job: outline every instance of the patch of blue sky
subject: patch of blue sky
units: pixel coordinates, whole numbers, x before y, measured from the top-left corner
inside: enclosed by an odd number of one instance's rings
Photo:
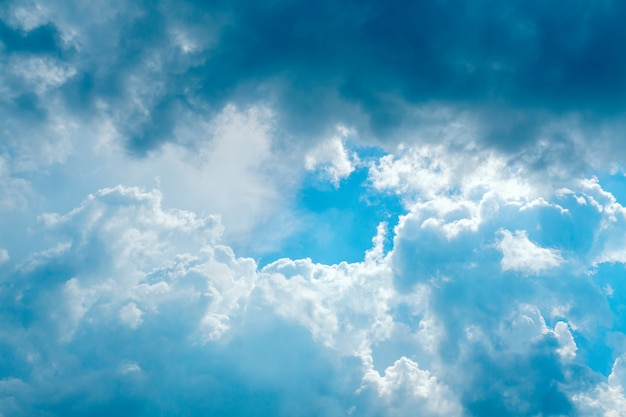
[[[626,342],[623,337],[623,333],[626,332],[626,269],[623,264],[618,263],[612,264],[606,263],[598,266],[593,272],[592,279],[607,297],[599,303],[593,304],[594,311],[602,312],[594,322],[594,326],[586,336],[574,330],[573,334],[578,350],[577,355],[580,362],[584,363],[592,369],[607,376],[611,373],[611,368],[615,359],[623,349]],[[581,310],[592,307],[588,297],[581,295],[577,300],[577,305],[572,307]]]
[[[607,344],[606,336],[609,333],[603,332],[602,337],[587,338],[573,330],[572,335],[577,347],[577,361],[584,364],[594,371],[606,376],[610,374],[615,359],[614,348]]]
[[[616,199],[621,205],[626,205],[626,173],[623,171],[619,171],[609,175],[599,175],[598,180],[604,190],[610,192]]]
[[[626,268],[624,264],[620,263],[606,263],[598,265],[593,275],[594,280],[603,290],[607,296],[606,298],[613,315],[611,318],[613,330],[626,333]]]
[[[556,203],[568,211],[564,212],[555,207],[540,207],[532,211],[532,216],[536,216],[536,227],[528,229],[529,237],[542,247],[557,247],[563,250],[579,253],[584,253],[590,249],[593,242],[595,228],[601,220],[600,214],[594,207],[578,203],[573,197],[568,195],[558,199]]]
[[[363,261],[365,252],[372,247],[372,238],[376,235],[378,225],[382,222],[386,222],[388,231],[384,247],[386,252],[391,249],[393,238],[391,234],[394,226],[398,223],[398,218],[404,211],[400,199],[394,194],[377,191],[370,186],[368,179],[368,167],[360,166],[348,177],[342,180],[337,187],[321,176],[318,170],[308,173],[296,198],[296,212],[302,220],[302,227],[294,234],[288,237],[276,251],[263,255],[259,262],[261,266],[283,257],[294,259],[309,258],[318,263],[335,264],[343,261],[350,262]]]

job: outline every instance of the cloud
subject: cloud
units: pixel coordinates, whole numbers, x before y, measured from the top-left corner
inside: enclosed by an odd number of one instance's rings
[[[339,135],[333,137],[326,142],[319,145],[305,155],[305,166],[307,170],[313,170],[322,168],[335,187],[339,187],[340,180],[349,176],[355,169],[355,164],[359,163],[357,154],[349,155],[342,142],[349,133],[348,129],[342,128],[338,128]]]
[[[143,311],[139,309],[135,303],[131,302],[120,309],[119,313],[119,317],[122,322],[127,325],[132,329],[136,329],[143,321],[142,319]]]
[[[438,354],[428,362],[433,373],[453,391],[460,393],[459,402],[469,415],[527,415],[541,413],[545,415],[569,415],[581,404],[572,399],[586,390],[585,384],[600,378],[587,368],[577,368],[582,358],[592,354],[581,341],[602,345],[602,334],[615,325],[603,286],[609,275],[594,268],[598,253],[604,253],[605,239],[620,245],[618,236],[608,237],[623,224],[620,205],[612,194],[602,189],[597,179],[565,181],[572,188],[565,193],[554,180],[547,183],[526,175],[503,161],[503,155],[474,153],[476,160],[426,146],[416,149],[402,149],[395,155],[385,155],[370,167],[370,178],[377,189],[402,195],[407,212],[395,228],[394,247],[389,257],[394,273],[394,283],[398,291],[407,293],[426,285],[433,343]],[[513,270],[529,276],[525,280],[510,276]],[[593,311],[578,307],[582,303],[596,306]],[[544,396],[555,399],[549,403],[539,400]],[[518,379],[518,365],[525,370]]]
[[[623,357],[618,357],[615,361],[607,382],[597,386],[590,392],[577,395],[573,398],[576,402],[580,403],[587,415],[607,417],[619,417],[624,414],[624,410],[626,405],[626,398],[624,394],[623,363]]]
[[[158,1],[149,4],[61,2],[46,4],[19,0],[0,5],[0,62],[6,70],[0,84],[1,130],[0,177],[0,415],[275,415],[384,416],[414,414],[433,416],[620,415],[623,402],[625,225],[623,155],[625,69],[623,20],[626,10],[619,2],[572,2],[567,10],[540,2],[418,2],[390,5],[378,1],[254,2],[235,0],[210,3]],[[318,239],[328,253],[347,253],[357,239],[333,239],[333,235],[354,233],[353,224],[378,226],[370,248],[349,262],[317,263],[308,242]],[[300,200],[317,174],[334,185],[339,215],[323,217]],[[399,217],[390,216],[382,200],[402,202]],[[293,241],[302,247],[303,259],[285,258]],[[264,265],[249,256],[277,257]]]
[[[373,250],[362,263],[329,266],[314,264],[309,260],[294,261],[283,259],[258,271],[254,260],[236,257],[232,250],[218,243],[221,227],[216,217],[199,217],[187,211],[162,209],[160,192],[120,186],[89,195],[82,204],[65,214],[47,213],[40,218],[58,246],[33,255],[10,271],[12,292],[3,292],[2,320],[7,326],[2,334],[2,350],[11,361],[2,363],[3,374],[13,376],[21,391],[4,390],[18,402],[3,400],[1,412],[17,415],[44,413],[74,415],[123,409],[132,415],[148,415],[158,409],[167,412],[229,412],[242,415],[259,406],[254,398],[237,406],[231,400],[268,389],[280,393],[275,399],[263,396],[268,412],[289,415],[304,404],[314,404],[315,410],[341,416],[354,406],[354,415],[369,415],[365,405],[375,400],[370,396],[389,395],[401,388],[358,392],[365,374],[374,372],[369,345],[390,338],[391,316],[387,313],[394,291],[379,237]],[[426,389],[441,390],[441,404],[455,403],[451,395],[432,378],[419,379]],[[417,365],[396,370],[393,378],[411,378]],[[440,415],[434,402],[416,403],[434,415]],[[414,401],[414,391],[406,391],[394,404]],[[190,380],[177,388],[165,381]],[[180,404],[181,394],[196,404]],[[88,363],[87,367],[71,365],[78,362]],[[49,383],[54,373],[57,383]]]
[[[185,124],[176,129],[180,136],[188,138],[189,146],[169,144],[149,157],[139,159],[126,153],[114,123],[110,118],[92,119],[92,124],[86,124],[61,105],[48,112],[47,118],[53,125],[34,122],[20,130],[20,123],[13,126],[16,135],[8,137],[6,153],[0,153],[0,178],[5,179],[0,187],[5,191],[0,199],[0,210],[10,211],[14,217],[20,212],[31,221],[43,211],[63,211],[71,209],[86,194],[122,183],[148,188],[157,187],[168,196],[165,205],[198,212],[221,213],[222,222],[227,226],[224,238],[231,244],[261,252],[265,247],[276,247],[278,242],[291,232],[294,221],[290,205],[297,191],[296,187],[306,171],[302,164],[303,154],[294,154],[292,158],[283,158],[274,151],[273,116],[269,108],[257,107],[242,110],[229,105],[213,118],[206,119],[201,115],[190,115]],[[5,227],[17,227],[12,239],[26,240],[27,236],[20,233],[27,225],[16,226],[15,219]],[[262,239],[248,239],[251,230],[265,229]],[[47,194],[50,189],[56,190],[54,197]]]
[[[425,411],[429,415],[446,415],[450,416],[461,415],[461,409],[458,403],[450,400],[452,396],[445,385],[440,384],[435,377],[430,376],[429,372],[420,369],[418,364],[405,357],[401,357],[391,366],[386,369],[383,377],[373,370],[364,376],[364,387],[371,385],[377,389],[383,401],[390,405],[386,412],[390,415],[404,415],[411,410],[420,409]]]
[[[536,274],[544,270],[557,267],[564,261],[557,251],[539,247],[529,240],[526,231],[516,231],[512,234],[509,230],[501,230],[500,234],[502,238],[498,243],[498,247],[502,252],[503,255],[501,263],[502,269],[506,271],[510,270]]]
[[[2,412],[20,416],[39,413],[74,415],[121,410],[139,416],[154,413],[209,412],[248,415],[252,409],[276,415],[323,412],[332,415],[404,415],[409,409],[427,415],[566,414],[596,406],[592,399],[606,394],[604,378],[580,362],[593,352],[580,340],[602,341],[596,326],[611,327],[610,306],[601,306],[606,295],[593,275],[578,271],[568,262],[549,263],[550,268],[572,277],[572,281],[534,279],[547,271],[526,263],[514,264],[533,272],[526,280],[505,279],[497,244],[505,251],[508,244],[538,252],[537,261],[555,254],[532,243],[528,233],[511,233],[518,225],[509,210],[532,215],[548,210],[567,217],[582,200],[574,198],[528,206],[511,196],[516,204],[508,207],[503,196],[491,196],[503,204],[471,228],[448,236],[444,224],[459,217],[419,227],[423,206],[410,210],[395,230],[394,248],[387,253],[383,245],[385,228],[382,224],[362,262],[325,265],[303,260],[281,259],[260,269],[252,259],[238,257],[231,248],[220,244],[221,226],[216,216],[201,217],[187,211],[163,208],[161,193],[120,186],[99,191],[65,214],[48,213],[40,217],[49,241],[57,244],[22,261],[12,261],[8,279],[12,292],[3,292],[2,322],[8,325],[1,335],[4,372]],[[411,265],[427,247],[433,253],[457,253],[456,258],[445,257]],[[593,310],[569,307],[575,305],[595,305]],[[590,199],[583,186],[575,192]],[[436,240],[424,240],[424,232]]]
[[[596,167],[624,151],[614,139],[623,126],[624,103],[619,92],[626,88],[625,61],[617,52],[623,45],[621,18],[626,12],[619,2],[611,1],[598,5],[576,2],[565,17],[559,8],[533,1],[520,5],[505,5],[490,1],[480,5],[465,1],[458,5],[425,2],[388,6],[376,1],[319,2],[305,6],[282,0],[264,5],[243,1],[227,1],[209,5],[189,1],[181,5],[162,0],[151,6],[115,2],[93,7],[66,2],[27,8],[28,2],[15,2],[2,8],[4,54],[6,60],[30,50],[28,67],[39,68],[39,87],[25,84],[7,98],[20,98],[42,115],[50,105],[41,94],[42,83],[53,89],[56,100],[85,123],[94,118],[111,120],[131,154],[145,156],[165,143],[188,143],[179,130],[189,116],[200,115],[210,119],[232,103],[239,108],[264,105],[275,111],[283,138],[280,146],[290,148],[290,142],[313,148],[340,124],[356,127],[362,142],[394,145],[409,135],[420,142],[440,140],[455,129],[486,147],[500,149],[538,170],[575,169],[561,162],[576,160],[583,168]]]
[[[33,192],[28,182],[21,178],[13,176],[7,162],[7,158],[0,158],[0,177],[2,180],[2,185],[0,185],[0,189],[2,190],[2,196],[0,199],[0,211],[7,212],[22,209],[27,206],[28,197],[32,196]]]

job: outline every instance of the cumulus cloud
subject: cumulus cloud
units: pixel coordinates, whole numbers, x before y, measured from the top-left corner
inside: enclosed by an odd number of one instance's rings
[[[591,392],[579,394],[574,397],[575,401],[581,404],[582,408],[586,414],[591,416],[614,417],[619,417],[623,415],[626,408],[626,397],[624,393],[623,362],[623,357],[618,357],[613,364],[612,370],[608,378],[608,381],[595,387]]]
[[[624,406],[624,273],[626,237],[623,148],[625,71],[623,24],[626,8],[620,3],[574,1],[567,10],[538,1],[387,4],[379,1],[257,2],[235,0],[212,3],[159,1],[144,4],[12,1],[0,4],[0,112],[0,337],[0,415],[250,415],[407,416],[580,415],[619,416]],[[345,208],[356,221],[378,226],[369,249],[359,259],[328,264],[284,257],[291,241],[305,246],[318,225],[298,229],[298,223],[317,218],[299,207],[311,173],[332,183],[340,200],[346,196],[370,206],[391,195],[401,202],[401,214],[373,219],[357,206]],[[249,256],[279,254],[261,262]],[[328,239],[328,251],[343,252]],[[347,230],[331,224],[330,234]]]
[[[507,244],[533,252],[537,261],[555,254],[532,243],[526,233],[510,233],[506,205],[473,228],[448,236],[440,224],[414,228],[420,210],[411,210],[396,229],[394,249],[387,253],[384,248],[384,223],[362,262],[325,265],[303,260],[281,259],[260,269],[253,260],[236,256],[231,249],[219,243],[221,228],[218,217],[200,217],[190,212],[163,208],[161,193],[120,186],[96,192],[66,214],[47,213],[40,218],[54,246],[15,265],[9,279],[13,291],[3,293],[3,352],[13,360],[2,365],[6,375],[2,411],[18,416],[42,412],[76,415],[97,410],[126,410],[132,415],[148,415],[158,409],[169,414],[183,411],[249,413],[252,402],[234,405],[229,399],[269,389],[279,394],[262,411],[286,416],[306,403],[329,415],[404,415],[409,409],[427,415],[488,415],[492,413],[569,413],[577,407],[596,407],[593,399],[606,394],[610,388],[587,388],[601,377],[588,368],[581,375],[579,358],[591,353],[575,339],[599,340],[593,324],[608,323],[609,307],[597,309],[606,295],[592,276],[579,273],[565,262],[539,263],[575,277],[579,283],[503,279],[502,260],[492,242],[498,238],[503,251]],[[523,213],[551,210],[561,217],[570,214],[541,204],[530,208],[516,203],[512,208]],[[433,253],[457,253],[457,261],[429,256],[429,265],[422,261],[425,247]],[[515,265],[534,275],[545,272],[524,262]],[[592,311],[566,307],[581,301],[597,307]],[[582,203],[573,198],[558,203],[569,209]],[[51,365],[57,367],[57,384],[50,386]],[[166,380],[190,380],[174,389]],[[193,405],[179,402],[184,389]],[[88,361],[89,369],[70,365],[77,361]],[[546,395],[554,399],[550,404],[538,401]],[[554,312],[555,299],[565,307]],[[407,267],[415,256],[423,262]],[[587,384],[578,385],[575,378],[583,378]],[[125,394],[115,391],[114,386],[123,387]],[[219,386],[214,377],[224,375]],[[422,239],[428,233],[437,240]]]
[[[536,274],[544,270],[557,267],[562,263],[563,259],[557,251],[546,248],[541,248],[529,240],[527,232],[518,230],[513,233],[507,230],[500,230],[501,239],[498,243],[498,247],[502,252],[503,255],[501,263],[502,269],[506,271],[510,270]]]
[[[338,187],[341,179],[350,175],[355,169],[355,164],[359,162],[356,153],[351,156],[345,148],[343,141],[349,133],[348,129],[341,127],[338,130],[339,135],[335,136],[319,145],[308,153],[305,157],[305,166],[308,170],[323,169],[328,176],[335,187]]]
[[[176,414],[176,396],[165,383],[165,374],[185,379],[195,373],[184,356],[170,364],[169,355],[195,355],[205,376],[187,395],[197,399],[209,392],[210,398],[193,407],[204,412],[226,410],[237,413],[235,406],[217,399],[243,382],[247,388],[235,390],[234,396],[269,385],[283,393],[270,408],[282,415],[318,397],[318,408],[340,416],[353,406],[366,416],[368,395],[378,395],[378,391],[357,393],[365,372],[372,372],[371,344],[388,339],[393,320],[387,311],[394,292],[389,269],[378,245],[363,263],[329,266],[313,264],[310,260],[280,260],[258,271],[254,260],[236,257],[231,249],[217,243],[222,229],[216,217],[200,218],[186,211],[162,209],[160,193],[118,186],[89,196],[80,206],[65,214],[45,214],[40,220],[60,244],[17,265],[11,275],[18,278],[11,292],[3,292],[3,321],[7,323],[3,336],[3,350],[14,360],[3,364],[3,372],[20,382],[23,389],[15,406],[5,401],[2,411],[20,415],[45,412],[75,415],[96,410],[127,409],[133,415],[149,415],[155,408]],[[229,371],[226,384],[216,391],[210,375],[225,371],[219,365],[223,360],[241,362]],[[59,365],[62,370],[55,389],[46,375]],[[294,398],[288,392],[295,378],[302,391]],[[69,365],[76,360],[90,362],[89,371]],[[120,384],[130,391],[120,397],[110,384]],[[439,389],[432,378],[423,379],[424,389]],[[301,355],[320,358],[302,368]],[[323,393],[329,377],[338,390]],[[283,363],[286,350],[293,350],[291,362]],[[413,402],[412,388],[401,398]],[[36,304],[38,313],[29,317],[29,307]],[[148,385],[156,391],[142,400]],[[344,371],[355,375],[347,380],[339,377]],[[80,393],[86,400],[75,402],[71,397]],[[429,402],[429,412],[441,415]],[[44,375],[34,379],[31,372]],[[49,342],[40,346],[40,337]]]
[[[461,415],[461,409],[459,405],[453,398],[447,387],[439,383],[435,377],[430,376],[430,372],[420,369],[418,364],[405,357],[401,357],[391,366],[386,369],[383,376],[372,370],[365,375],[363,388],[372,385],[376,389],[388,408],[385,412],[389,415],[403,415],[417,409],[422,410],[423,415],[441,415],[454,416]]]
[[[427,147],[419,149],[401,149],[396,156],[386,155],[370,167],[370,177],[375,187],[403,196],[408,213],[402,217],[395,230],[394,247],[389,259],[394,269],[394,282],[398,290],[408,292],[425,285],[429,286],[429,306],[437,331],[431,340],[440,356],[432,362],[449,378],[439,376],[456,392],[462,392],[460,402],[470,415],[519,414],[570,414],[578,403],[571,398],[580,389],[570,377],[573,373],[584,380],[594,380],[593,371],[582,377],[572,364],[588,351],[579,345],[577,338],[603,344],[598,337],[612,327],[605,291],[601,288],[608,277],[596,271],[597,253],[604,253],[605,241],[620,242],[620,238],[607,236],[623,224],[620,205],[612,194],[602,189],[597,180],[563,181],[572,188],[565,192],[554,183],[547,184],[512,168],[495,153],[474,161],[452,153],[440,158],[437,148]],[[511,378],[519,365],[529,372],[507,386],[499,385],[499,378]],[[513,271],[528,275],[528,279],[511,281],[507,274]],[[539,403],[533,400],[547,394],[555,399],[552,405]],[[580,307],[581,303],[596,306],[593,313]],[[473,376],[450,383],[460,373]],[[532,374],[540,362],[546,371]],[[533,380],[546,390],[530,388]],[[437,365],[438,360],[446,360],[445,365]]]

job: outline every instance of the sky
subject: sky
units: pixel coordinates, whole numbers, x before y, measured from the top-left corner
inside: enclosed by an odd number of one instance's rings
[[[8,0],[0,3],[0,417],[111,416],[441,416],[450,417],[533,416],[625,417],[626,413],[626,21],[626,3],[618,0],[522,1],[239,0],[54,1]]]

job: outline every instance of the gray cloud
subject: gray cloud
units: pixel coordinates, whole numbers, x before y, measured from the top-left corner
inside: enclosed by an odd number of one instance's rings
[[[566,7],[534,1],[510,4],[489,1],[452,3],[446,2],[332,2],[298,3],[283,1],[265,3],[238,1],[207,4],[192,2],[178,3],[162,2],[146,4],[73,7],[79,12],[69,13],[70,4],[49,6],[46,22],[26,30],[3,23],[5,54],[20,50],[32,53],[52,53],[78,70],[59,88],[67,105],[80,113],[103,101],[126,137],[128,150],[140,156],[166,142],[179,141],[174,130],[188,112],[210,115],[230,102],[245,107],[262,101],[277,110],[279,125],[289,137],[313,138],[341,123],[357,126],[364,137],[382,144],[406,127],[418,128],[425,120],[416,120],[412,108],[435,105],[455,112],[470,112],[482,128],[479,142],[510,151],[533,145],[540,139],[542,126],[573,113],[596,123],[621,117],[625,109],[626,61],[623,54],[625,34],[622,22],[626,10],[621,3],[576,1]],[[70,38],[64,46],[60,37]]]

